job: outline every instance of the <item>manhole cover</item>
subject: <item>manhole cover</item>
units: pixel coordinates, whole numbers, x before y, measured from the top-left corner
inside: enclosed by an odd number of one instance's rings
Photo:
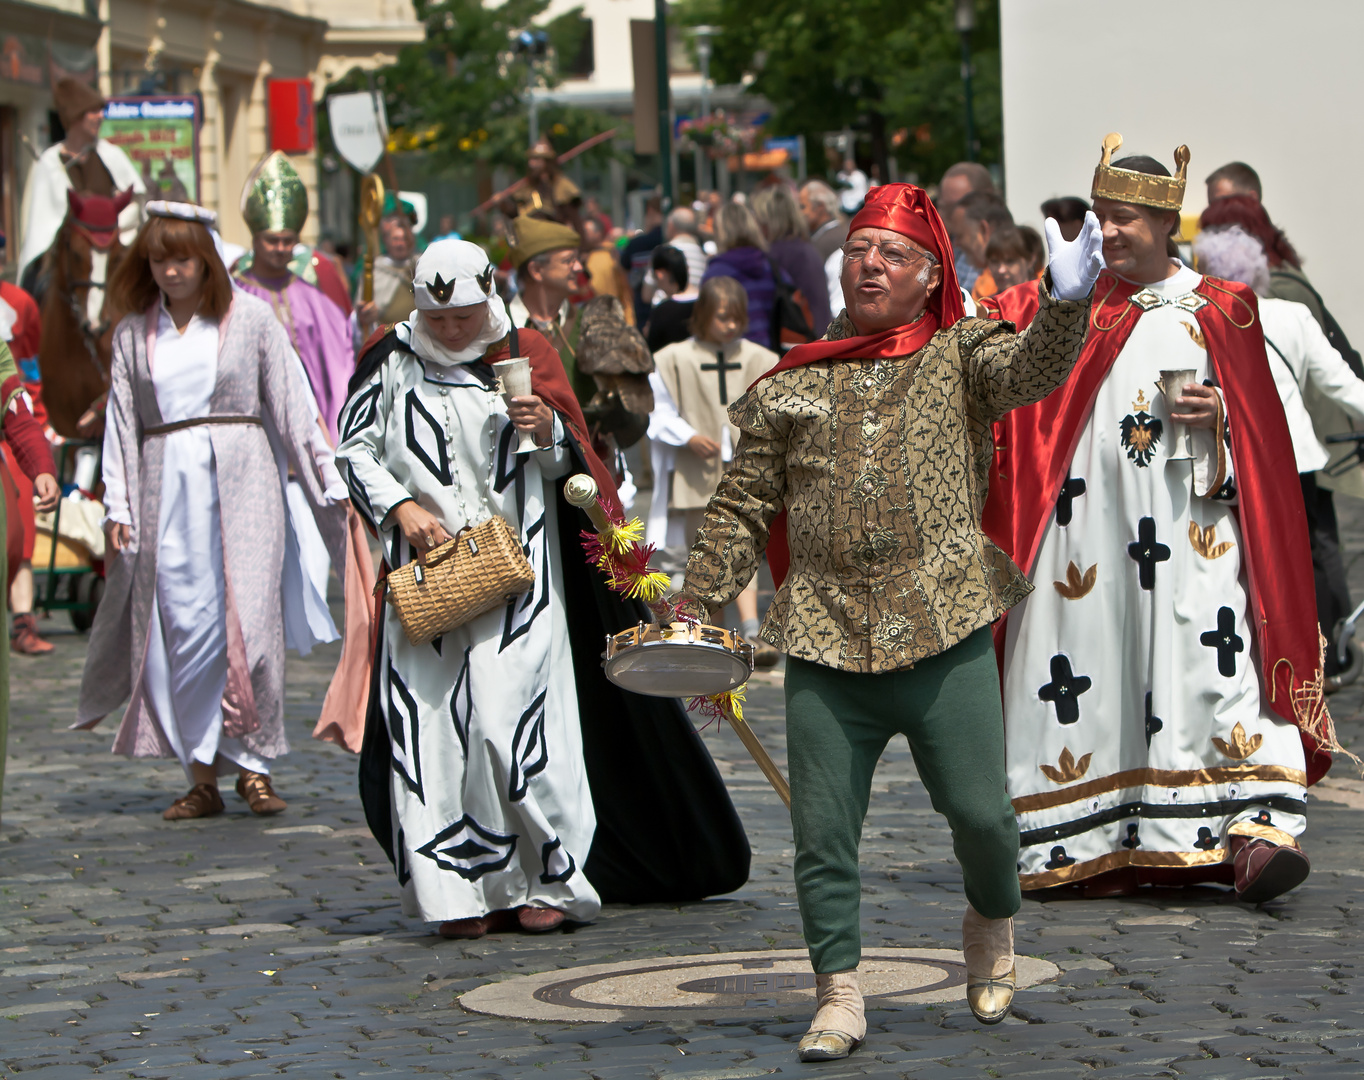
[[[597,1022],[631,1019],[658,1019],[665,1015],[700,1021],[736,1017],[757,1017],[787,1014],[802,1016],[813,1009],[815,979],[804,949],[754,953],[737,953],[643,959],[608,965],[593,965],[513,978],[479,987],[462,995],[460,1004],[471,1011],[519,1019]],[[863,953],[859,978],[869,1008],[965,1000],[966,971],[961,953],[949,950],[883,949]],[[1016,968],[1021,989],[1054,978],[1060,970],[1046,961],[1020,956]]]

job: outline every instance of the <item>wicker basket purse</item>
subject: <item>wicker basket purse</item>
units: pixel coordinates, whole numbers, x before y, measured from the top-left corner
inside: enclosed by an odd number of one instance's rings
[[[387,575],[388,599],[396,611],[410,644],[422,645],[533,588],[536,576],[513,530],[505,519],[495,514],[478,525],[461,530],[456,537],[428,552],[424,565],[413,560]]]

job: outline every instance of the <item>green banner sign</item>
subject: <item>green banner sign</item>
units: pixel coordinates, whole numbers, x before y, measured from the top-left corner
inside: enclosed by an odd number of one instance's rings
[[[196,96],[156,96],[111,98],[105,110],[100,136],[119,146],[139,168],[150,198],[199,203],[198,135],[200,123],[199,104]]]

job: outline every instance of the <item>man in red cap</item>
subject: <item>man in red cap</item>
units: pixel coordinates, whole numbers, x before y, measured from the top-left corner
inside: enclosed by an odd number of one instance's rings
[[[980,516],[993,449],[990,424],[1010,409],[1037,401],[1063,382],[1081,349],[1101,242],[1096,221],[1073,244],[1057,243],[1039,290],[1039,314],[1021,335],[1002,323],[965,318],[944,223],[923,190],[904,183],[877,187],[850,225],[841,277],[846,307],[822,340],[795,348],[729,410],[741,434],[731,468],[711,501],[689,562],[682,608],[683,617],[711,618],[748,583],[765,548],[779,587],[760,636],[788,655],[785,683],[797,894],[817,982],[818,1011],[798,1050],[805,1062],[844,1057],[865,1038],[866,1024],[856,970],[860,957],[858,844],[876,763],[892,735],[906,734],[934,806],[948,818],[969,904],[963,923],[970,1008],[983,1023],[999,1022],[1008,1010],[1014,985],[1011,917],[1021,904],[1017,875],[1018,832],[1006,789],[1002,715],[990,624],[1031,589],[1019,569],[981,533]]]

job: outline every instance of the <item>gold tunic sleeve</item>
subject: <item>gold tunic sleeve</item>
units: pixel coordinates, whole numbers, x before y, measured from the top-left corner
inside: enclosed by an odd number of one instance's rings
[[[972,326],[963,328],[961,352],[970,389],[980,404],[985,422],[996,421],[1010,410],[1038,402],[1063,383],[1078,359],[1085,337],[1091,300],[1063,301],[1051,296],[1049,274],[1039,283],[1040,309],[1030,325],[1020,333],[1009,334],[1003,324],[971,319]]]

